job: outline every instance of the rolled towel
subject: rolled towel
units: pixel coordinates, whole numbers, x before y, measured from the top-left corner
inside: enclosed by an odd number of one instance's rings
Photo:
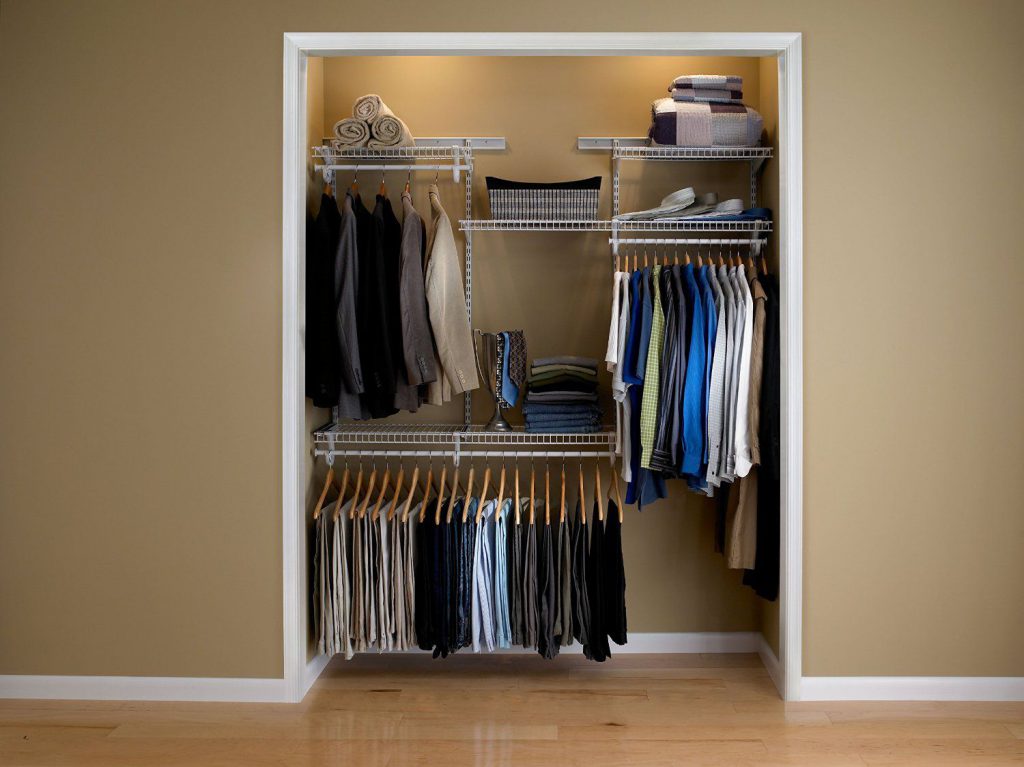
[[[372,149],[381,149],[399,147],[413,146],[415,142],[407,126],[401,119],[391,114],[378,116],[370,125],[371,137],[367,146]]]
[[[353,117],[364,121],[369,124],[382,115],[392,115],[393,113],[377,94],[368,94],[358,98],[353,105]]]
[[[333,133],[336,138],[332,142],[332,146],[342,149],[347,148],[360,148],[366,146],[370,138],[370,128],[367,122],[354,118],[343,118],[334,124]]]
[[[701,89],[718,89],[742,91],[742,77],[736,76],[708,75],[677,76],[672,83],[672,87],[679,87]]]

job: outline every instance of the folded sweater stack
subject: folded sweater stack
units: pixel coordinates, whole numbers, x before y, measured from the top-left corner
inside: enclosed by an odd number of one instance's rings
[[[693,75],[677,77],[669,86],[670,97],[656,100],[652,105],[652,118],[649,137],[654,144],[691,147],[754,146],[759,144],[763,125],[763,118],[758,112],[742,103],[742,78],[734,76]]]
[[[527,384],[527,393],[523,409],[526,431],[533,433],[589,433],[601,431],[601,410],[598,404],[597,389],[597,361],[591,358],[566,356],[535,359],[532,364]]]

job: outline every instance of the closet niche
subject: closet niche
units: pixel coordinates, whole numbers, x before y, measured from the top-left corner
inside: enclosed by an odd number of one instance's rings
[[[416,468],[421,486],[430,471],[436,496],[442,471],[449,494],[456,469],[463,494],[472,471],[477,494],[487,472],[491,499],[498,495],[500,470],[505,469],[504,499],[514,497],[514,472],[518,466],[520,495],[542,498],[546,475],[552,514],[560,513],[563,471],[566,476],[566,508],[574,515],[581,465],[588,518],[593,507],[596,467],[600,468],[603,498],[616,498],[610,479],[622,470],[621,454],[612,464],[606,454],[621,449],[623,436],[606,360],[615,270],[689,260],[748,255],[746,245],[662,244],[655,239],[766,240],[761,255],[769,272],[779,274],[770,222],[759,231],[747,229],[676,231],[612,228],[614,214],[657,208],[666,196],[684,188],[777,211],[778,185],[776,162],[777,71],[775,58],[625,57],[358,57],[310,58],[308,79],[309,211],[315,217],[322,203],[337,205],[355,181],[366,208],[372,211],[377,193],[385,194],[401,222],[405,187],[431,238],[431,186],[450,220],[460,268],[468,246],[471,250],[471,329],[483,331],[523,330],[527,361],[569,355],[597,360],[597,392],[604,430],[560,439],[553,435],[523,435],[522,402],[504,413],[515,429],[510,433],[461,431],[467,419],[479,429],[491,419],[495,403],[482,379],[467,401],[462,397],[369,421],[336,420],[337,413],[306,401],[306,424],[310,439],[306,512],[308,524],[308,658],[327,648],[319,646],[316,526],[312,514],[325,490],[324,513],[332,514],[334,493],[324,485],[329,468],[337,481],[347,469],[349,497],[361,472],[365,484],[376,469],[371,515],[386,472],[391,489],[402,471],[401,512]],[[716,546],[739,498],[737,485],[728,493],[730,507],[689,489],[684,479],[670,479],[665,498],[642,506],[624,505],[621,530],[629,643],[667,652],[683,639],[645,636],[710,632],[762,632],[778,654],[778,602],[759,598]],[[742,102],[763,116],[762,152],[709,152],[673,160],[644,156],[644,147],[627,139],[647,136],[653,104],[679,75],[731,74],[742,78]],[[485,177],[554,182],[601,176],[596,221],[547,227],[493,225]],[[365,94],[378,94],[418,141],[417,148],[373,157],[346,157],[328,150],[336,122],[353,115],[353,104]],[[362,166],[334,171],[332,197],[324,197],[323,165]],[[619,144],[580,140],[592,137],[622,138]],[[391,495],[385,492],[382,514],[388,514]],[[408,165],[437,166],[409,172]],[[335,453],[330,468],[324,453]],[[577,644],[561,652],[580,652]]]

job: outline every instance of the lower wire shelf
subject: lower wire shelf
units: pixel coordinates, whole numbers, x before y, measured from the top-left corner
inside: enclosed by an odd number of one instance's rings
[[[480,425],[441,424],[375,423],[331,422],[314,431],[314,455],[325,457],[331,464],[335,458],[386,457],[408,457],[451,458],[457,464],[461,458],[571,458],[606,457],[613,460],[616,455],[617,436],[613,427],[605,427],[602,431],[591,433],[532,433],[519,428],[509,431],[491,431]]]

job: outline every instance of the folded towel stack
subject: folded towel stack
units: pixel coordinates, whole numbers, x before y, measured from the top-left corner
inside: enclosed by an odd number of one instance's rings
[[[737,76],[728,76],[694,75],[677,77],[669,87],[669,92],[674,101],[729,103],[742,104],[742,78]]]
[[[694,75],[677,77],[669,86],[670,97],[656,100],[652,105],[652,117],[649,137],[654,144],[676,146],[703,147],[734,146],[753,146],[759,144],[763,125],[763,118],[758,112],[745,105],[742,100],[742,78],[734,76]]]
[[[406,124],[391,111],[377,94],[368,94],[357,99],[353,107],[353,117],[340,119],[333,127],[334,138],[331,145],[338,149],[349,149],[367,147],[371,149],[384,149],[408,146],[413,146],[415,142]]]
[[[523,409],[526,431],[533,433],[590,433],[600,431],[602,413],[598,404],[597,387],[597,361],[591,358],[564,356],[534,359],[527,382],[527,393]]]

